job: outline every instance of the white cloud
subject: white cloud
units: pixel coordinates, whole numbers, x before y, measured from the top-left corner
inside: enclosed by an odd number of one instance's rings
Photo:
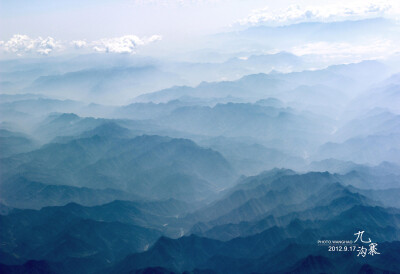
[[[134,35],[124,35],[126,36],[111,38],[107,38],[101,39],[97,41],[92,42],[91,44],[94,50],[98,52],[115,53],[128,53],[132,54],[136,53],[136,49],[138,46],[142,46],[162,39],[162,37],[158,35],[154,35],[150,37],[140,38]]]
[[[148,43],[150,43],[162,40],[162,36],[158,35],[153,35],[149,37],[144,39],[145,44]]]
[[[255,10],[247,17],[239,21],[239,24],[244,25],[255,25],[259,24],[280,25],[284,25],[305,22],[326,22],[372,18],[381,17],[393,17],[398,16],[400,8],[399,1],[397,0],[380,0],[376,1],[366,1],[341,3],[339,2],[333,5],[308,6],[292,5],[285,9],[279,10],[272,10],[267,7],[259,10]]]
[[[5,51],[17,54],[19,57],[26,53],[33,52],[43,55],[47,55],[53,51],[53,50],[62,48],[61,43],[53,38],[51,37],[44,38],[40,37],[36,38],[31,38],[26,35],[15,34],[7,41],[3,42],[1,46],[3,47]]]
[[[322,41],[314,43],[309,43],[291,48],[289,51],[297,55],[301,55],[316,54],[324,56],[330,58],[346,58],[350,57],[363,59],[364,58],[382,58],[400,51],[400,47],[394,42],[390,40],[378,40],[374,41],[371,41],[367,44],[361,44],[347,43],[343,42],[333,43]]]
[[[44,39],[43,40],[40,36],[37,40],[36,38],[36,52],[38,52],[40,54],[47,55],[54,50],[57,49],[61,48],[61,44],[53,38],[52,37],[48,37]]]
[[[83,40],[75,40],[71,42],[71,43],[74,47],[78,49],[85,48],[87,46],[87,42]]]
[[[72,47],[76,49],[89,49],[97,52],[114,53],[124,53],[135,54],[137,47],[146,45],[162,39],[161,35],[154,35],[147,37],[140,37],[133,35],[127,35],[120,37],[110,38],[106,38],[90,42],[86,42],[85,40],[74,40],[64,44],[57,40],[51,37],[44,38],[40,37],[36,38],[31,38],[27,35],[14,34],[8,41],[0,41],[0,47],[4,49],[4,51],[21,56],[28,53],[34,53],[43,55],[47,55],[56,50],[67,49]]]

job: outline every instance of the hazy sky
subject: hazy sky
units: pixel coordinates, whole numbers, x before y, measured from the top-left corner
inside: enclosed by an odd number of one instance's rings
[[[156,34],[167,35],[193,33],[205,33],[217,31],[247,16],[254,10],[267,7],[274,11],[294,4],[305,7],[315,5],[321,6],[334,4],[340,1],[322,0],[315,1],[309,0],[298,1],[292,0],[267,1],[257,0],[143,0],[89,0],[85,1],[71,0],[0,0],[0,15],[1,30],[0,39],[5,40],[14,34],[26,34],[30,36],[50,36],[60,39],[98,39],[103,37],[133,34],[141,36]],[[389,1],[361,1],[362,2],[374,2],[383,3]],[[344,3],[356,3],[360,1],[342,1]],[[392,4],[396,1],[390,1]]]
[[[230,30],[232,26],[256,24],[260,23],[281,24],[293,22],[327,20],[337,20],[379,16],[383,14],[396,17],[400,2],[396,0],[349,1],[327,0],[281,0],[277,1],[261,0],[112,0],[89,0],[85,1],[69,0],[0,0],[0,42],[4,50],[18,54],[26,48],[37,50],[41,54],[45,55],[53,51],[55,47],[83,47],[89,45],[97,51],[107,51],[126,52],[130,50],[130,44],[139,45],[149,44],[157,40],[170,41],[178,41],[196,36]],[[13,36],[18,34],[23,36]]]

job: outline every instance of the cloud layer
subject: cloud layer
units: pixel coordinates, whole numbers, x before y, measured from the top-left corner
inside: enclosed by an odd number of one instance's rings
[[[0,41],[0,46],[5,52],[12,53],[20,56],[33,53],[43,55],[48,55],[54,51],[61,51],[69,48],[78,49],[84,49],[97,52],[110,53],[119,53],[136,54],[137,47],[146,45],[153,42],[163,39],[160,35],[153,35],[149,37],[145,37],[141,38],[134,35],[127,35],[119,37],[109,38],[105,38],[90,42],[86,42],[85,40],[74,40],[70,42],[62,42],[51,37],[43,38],[42,37],[32,38],[27,35],[15,34],[7,41]]]
[[[260,24],[275,25],[285,25],[304,22],[326,22],[363,19],[379,17],[391,17],[399,11],[399,2],[394,0],[387,0],[385,1],[367,1],[347,3],[346,4],[340,3],[333,5],[309,6],[291,5],[287,9],[279,10],[271,10],[267,7],[259,10],[255,10],[247,17],[239,21],[239,24],[244,25],[256,25]]]
[[[6,52],[14,53],[20,56],[26,53],[34,52],[43,55],[47,55],[53,51],[62,48],[61,42],[51,37],[44,38],[40,37],[36,38],[31,38],[26,35],[14,34],[8,41],[0,43]]]
[[[87,42],[83,40],[75,40],[71,42],[71,46],[72,45],[77,49],[85,48],[87,46]]]
[[[285,50],[299,56],[308,55],[318,55],[319,60],[323,60],[327,61],[332,60],[343,62],[356,62],[368,59],[381,59],[400,52],[400,46],[392,40],[375,40],[368,43],[355,43],[339,42],[333,43],[324,41],[302,44]]]
[[[131,53],[129,54],[135,53],[137,47],[142,46],[155,41],[161,40],[161,36],[157,35],[154,35],[148,38],[140,38],[134,35],[124,35],[126,36],[111,38],[103,39],[96,41],[92,42],[93,49],[98,52],[122,53]]]

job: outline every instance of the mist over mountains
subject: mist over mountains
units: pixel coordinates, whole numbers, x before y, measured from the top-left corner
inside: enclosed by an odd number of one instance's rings
[[[261,25],[244,27],[207,36],[201,49],[189,48],[179,56],[110,53],[90,53],[0,60],[0,273],[400,273],[400,53],[390,48],[385,56],[372,56],[366,48],[346,47],[356,42],[367,44],[389,38],[399,41],[399,22],[380,18],[331,22],[307,22],[276,26]],[[376,244],[379,254],[362,256],[357,252],[362,243],[354,241],[359,230]],[[334,52],[316,49],[300,52],[300,45],[326,45],[342,46]],[[320,245],[321,240],[353,240],[349,245]],[[358,249],[346,251],[331,250],[331,246],[353,246]]]

